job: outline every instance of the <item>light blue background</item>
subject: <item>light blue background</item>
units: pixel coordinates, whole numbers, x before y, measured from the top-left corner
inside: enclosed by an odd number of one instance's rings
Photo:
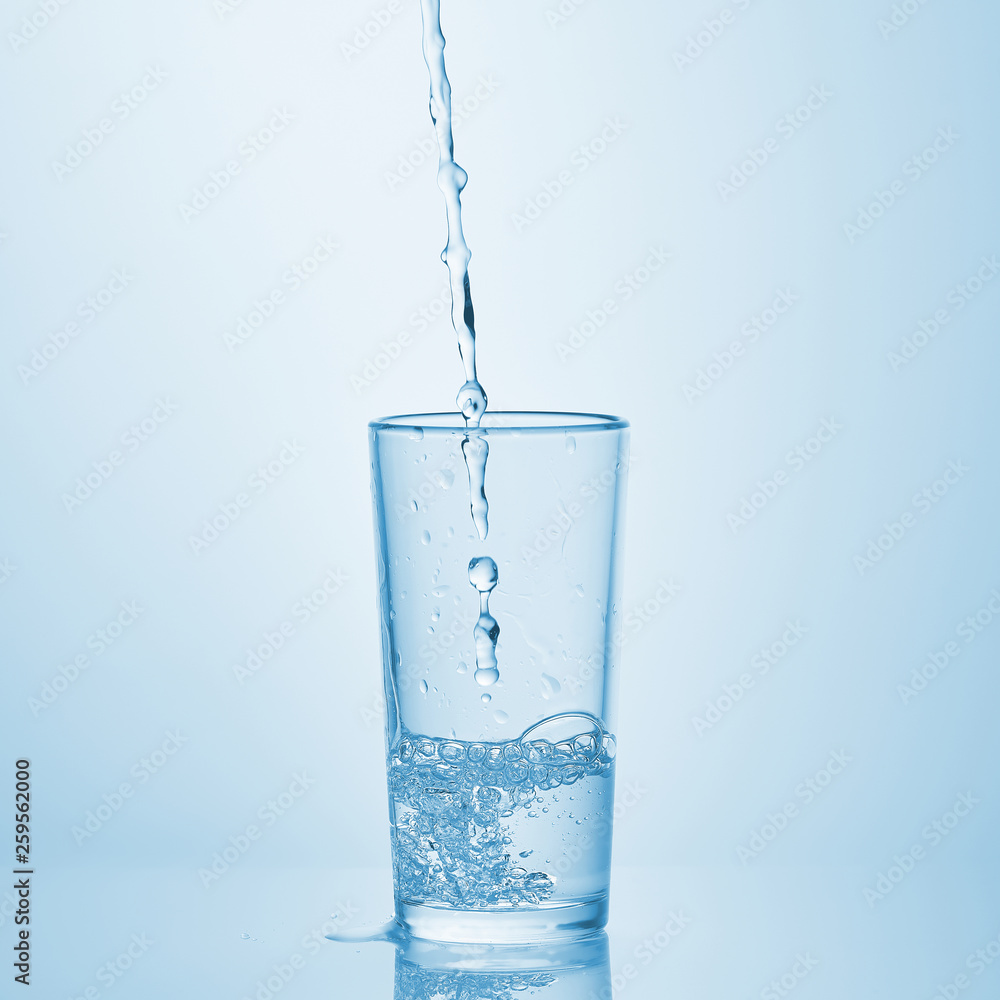
[[[464,203],[480,338],[480,374],[494,408],[598,409],[633,422],[625,607],[642,606],[668,580],[681,592],[626,635],[619,790],[634,789],[616,827],[612,972],[679,907],[694,922],[623,994],[757,997],[806,950],[820,960],[795,996],[929,997],[964,970],[966,955],[999,936],[997,620],[966,643],[955,628],[1000,589],[997,452],[998,281],[957,310],[948,295],[1000,249],[996,162],[999,10],[983,0],[928,0],[889,33],[890,1],[733,0],[720,34],[683,69],[674,57],[725,5],[603,0],[540,3],[446,2],[443,16],[455,100],[484,95],[456,133],[457,159],[471,174]],[[12,0],[0,16],[4,149],[0,200],[2,504],[0,610],[3,689],[0,768],[33,760],[35,990],[46,998],[110,992],[94,972],[144,933],[156,942],[113,987],[115,997],[244,997],[338,906],[355,920],[383,918],[390,904],[366,423],[384,413],[449,408],[462,377],[453,334],[444,318],[420,330],[419,309],[439,310],[445,219],[430,160],[399,184],[386,177],[430,135],[417,3],[403,0],[362,51],[348,50],[381,3],[182,0],[162,6],[71,0],[23,46],[10,38],[41,4]],[[285,997],[390,995],[391,951],[329,945],[281,993]],[[784,288],[798,301],[698,399],[683,391]],[[252,823],[264,832],[230,870],[206,886],[197,873]],[[922,842],[927,856],[881,902],[864,898],[895,857]],[[950,640],[961,654],[906,705],[897,688]],[[233,668],[286,619],[296,634],[242,685]],[[51,164],[105,117],[115,126],[90,156],[60,180]],[[800,811],[758,857],[744,864],[736,851],[790,800]],[[61,497],[117,448],[126,461],[72,513]],[[230,528],[198,554],[189,539],[241,491],[252,499]],[[223,339],[274,288],[287,293],[272,317],[234,350]],[[180,208],[231,159],[242,169],[202,214],[185,221]],[[897,372],[888,355],[942,307],[949,322]],[[17,370],[74,318],[81,334],[27,383]],[[751,662],[792,620],[809,630],[764,677]],[[921,832],[969,791],[981,801],[936,848]],[[897,179],[906,191],[853,243],[844,227]],[[724,198],[717,184],[770,137],[779,145],[736,193]],[[97,656],[87,641],[132,600],[144,610],[113,645]],[[717,723],[699,734],[692,722],[746,673],[757,680]],[[841,750],[853,760],[811,804],[794,790]],[[569,358],[556,348],[610,297],[619,310]],[[854,559],[907,511],[913,526],[863,574]],[[297,291],[281,278],[325,237],[339,247]],[[744,527],[726,521],[779,468],[788,480]],[[89,325],[76,312],[122,268],[130,285]],[[167,76],[125,119],[112,106],[150,66]],[[295,118],[253,161],[238,150],[278,109]],[[89,838],[72,833],[125,781],[135,793]],[[842,427],[799,472],[785,458],[828,419]],[[574,179],[531,226],[513,219],[565,169]],[[120,440],[165,398],[177,408],[134,452]],[[671,256],[631,298],[614,290],[653,249]],[[292,610],[333,571],[347,580],[306,622]],[[259,814],[303,772],[316,782],[270,825]],[[787,139],[776,125],[815,89],[832,95]],[[969,468],[924,514],[912,501],[953,463]],[[91,663],[44,709],[31,704],[79,653]],[[957,137],[917,181],[904,168],[948,128]],[[600,136],[609,117],[627,126],[584,171],[576,150]],[[288,443],[297,455],[262,493],[247,482]],[[178,730],[186,742],[151,776],[141,762]],[[400,353],[368,386],[357,380],[392,340]],[[997,994],[997,966],[970,978],[969,997]]]

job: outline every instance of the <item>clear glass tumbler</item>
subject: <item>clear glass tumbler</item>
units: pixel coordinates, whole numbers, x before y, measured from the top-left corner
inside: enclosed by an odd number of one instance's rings
[[[609,942],[606,934],[600,933],[576,940],[532,946],[440,943],[409,938],[398,945],[396,955],[394,1000],[523,1000],[611,1000],[613,991],[609,961]]]
[[[386,418],[369,424],[387,727],[387,770],[397,920],[416,937],[455,942],[541,942],[587,935],[607,922],[616,743],[617,655],[620,645],[620,557],[628,456],[628,422],[614,417],[571,413],[487,412],[479,429],[466,429],[460,414],[421,414]],[[489,530],[483,541],[471,513],[466,455],[484,457]]]

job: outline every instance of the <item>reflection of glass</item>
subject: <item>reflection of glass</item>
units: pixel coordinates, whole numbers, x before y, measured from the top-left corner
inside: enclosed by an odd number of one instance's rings
[[[584,1000],[611,996],[608,938],[603,932],[580,941],[536,948],[519,949],[509,946],[467,945],[445,945],[412,939],[397,946],[394,1000],[516,1000],[537,996],[542,1000]]]
[[[628,448],[628,424],[614,417],[552,413],[486,413],[480,428],[467,428],[456,413],[389,418],[370,424],[387,720],[387,762],[397,919],[415,936],[447,941],[538,942],[588,934],[606,923],[613,805],[618,651],[620,647],[619,558]],[[471,514],[465,456],[488,454],[489,534],[482,541]]]

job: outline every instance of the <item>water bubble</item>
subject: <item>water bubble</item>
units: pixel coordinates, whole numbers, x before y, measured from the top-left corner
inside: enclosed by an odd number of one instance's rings
[[[595,733],[578,735],[572,742],[572,746],[576,753],[590,760],[598,755],[600,748],[600,743]]]
[[[423,530],[421,534],[420,539],[422,544],[426,545],[430,545],[431,538],[430,534],[427,530]]]
[[[451,763],[455,763],[464,760],[466,755],[465,750],[461,743],[455,741],[453,742],[444,742],[440,748],[440,755],[442,759]]]
[[[528,776],[528,767],[523,761],[514,761],[505,765],[504,772],[509,779],[518,784],[524,781]]]

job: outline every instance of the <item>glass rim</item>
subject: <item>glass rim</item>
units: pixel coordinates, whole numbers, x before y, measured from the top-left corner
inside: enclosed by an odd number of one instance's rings
[[[614,415],[567,411],[487,410],[483,417],[479,430],[487,432],[550,433],[559,431],[577,433],[627,429],[630,421]],[[467,433],[475,428],[467,428],[460,411],[413,413],[383,417],[369,422],[368,429],[379,432],[416,432],[443,434]]]

